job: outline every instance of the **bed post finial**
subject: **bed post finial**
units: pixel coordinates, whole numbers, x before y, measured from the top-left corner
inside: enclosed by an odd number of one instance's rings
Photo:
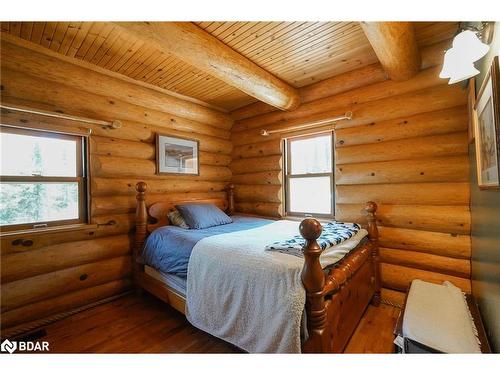
[[[376,212],[378,207],[376,203],[372,201],[366,203],[365,209],[367,217],[367,226],[368,236],[371,246],[371,253],[374,270],[374,287],[375,291],[372,300],[373,305],[378,306],[381,300],[381,291],[380,272],[378,239],[379,237],[378,229],[376,221]]]
[[[226,190],[228,205],[227,212],[229,215],[233,215],[235,211],[234,202],[234,191],[235,185],[231,183],[232,184],[227,185]]]
[[[141,181],[136,184],[136,189],[137,193],[136,198],[136,211],[135,222],[136,226],[135,231],[135,235],[133,253],[133,270],[135,271],[139,265],[138,261],[142,252],[143,247],[147,234],[147,212],[145,199],[146,197],[147,184]]]
[[[325,331],[326,319],[326,310],[325,301],[322,293],[325,285],[325,277],[319,259],[321,252],[323,251],[316,241],[322,233],[322,226],[316,219],[308,218],[302,221],[299,228],[302,236],[306,241],[303,251],[305,260],[301,275],[302,282],[306,291],[306,306],[309,338],[304,345],[304,351],[318,353],[327,351],[326,344],[327,340]]]

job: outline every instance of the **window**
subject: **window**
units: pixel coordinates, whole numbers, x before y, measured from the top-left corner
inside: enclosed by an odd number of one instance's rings
[[[1,158],[0,183],[0,224],[3,229],[10,229],[14,230],[68,224],[82,223],[86,221],[86,194],[85,159],[84,155],[85,145],[85,137],[41,131],[37,131],[1,126],[0,131]]]
[[[333,158],[332,145],[333,133],[323,133],[314,135],[287,139],[285,146],[286,159],[285,182],[286,187],[285,191],[286,215],[307,214],[313,214],[319,216],[333,216],[334,210],[334,193]]]

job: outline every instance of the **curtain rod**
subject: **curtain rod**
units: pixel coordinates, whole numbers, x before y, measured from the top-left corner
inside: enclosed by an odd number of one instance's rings
[[[337,121],[344,120],[350,120],[353,116],[353,112],[349,111],[342,116],[331,118],[316,121],[296,126],[282,129],[278,130],[267,130],[263,129],[260,134],[263,136],[268,136],[272,134],[284,132],[289,132],[297,130],[307,129],[308,128],[326,124],[331,123],[335,124]]]
[[[56,118],[71,120],[80,122],[84,123],[95,124],[111,129],[118,129],[122,127],[121,121],[117,120],[109,121],[97,120],[88,118],[69,115],[56,112],[34,109],[28,107],[20,106],[16,106],[0,103],[0,108],[10,110],[40,115]]]

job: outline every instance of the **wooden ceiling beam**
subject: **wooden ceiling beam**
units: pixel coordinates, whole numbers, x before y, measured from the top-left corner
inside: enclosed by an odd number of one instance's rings
[[[380,63],[376,63],[346,72],[298,89],[301,96],[301,105],[299,109],[306,104],[314,101],[381,82],[387,80],[387,75]],[[421,53],[421,63],[420,70],[422,70],[442,64],[445,51],[451,46],[451,39],[423,47]],[[231,112],[231,116],[237,121],[243,120],[273,112],[277,112],[275,108],[268,105],[262,102],[255,102],[244,106],[243,106]]]
[[[171,54],[197,68],[266,103],[283,110],[292,110],[298,107],[300,103],[300,96],[297,90],[257,65],[193,23],[189,22],[119,22],[118,25],[141,40],[152,43],[166,53]]]
[[[421,59],[413,25],[409,22],[361,22],[362,27],[380,62],[387,74],[389,78],[395,81],[401,81],[406,80],[418,73],[421,63]]]

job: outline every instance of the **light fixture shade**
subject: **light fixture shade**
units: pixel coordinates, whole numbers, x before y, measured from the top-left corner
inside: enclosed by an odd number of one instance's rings
[[[470,30],[464,30],[454,38],[453,45],[453,49],[460,51],[460,55],[465,59],[471,62],[477,61],[487,54],[489,49],[488,45],[481,42],[476,33]]]
[[[439,75],[440,78],[450,78],[453,70],[453,65],[455,64],[454,59],[456,58],[453,49],[450,49],[446,51],[444,58],[443,67]]]
[[[448,82],[448,84],[453,84],[470,78],[475,76],[481,72],[475,68],[473,64],[470,64],[466,66],[460,66],[453,74]]]
[[[440,78],[450,78],[448,84],[453,84],[470,78],[480,73],[475,67],[473,63],[483,57],[489,51],[489,46],[481,42],[475,33],[469,30],[465,30],[456,36],[454,39],[452,48],[445,52],[443,67],[439,75]]]

